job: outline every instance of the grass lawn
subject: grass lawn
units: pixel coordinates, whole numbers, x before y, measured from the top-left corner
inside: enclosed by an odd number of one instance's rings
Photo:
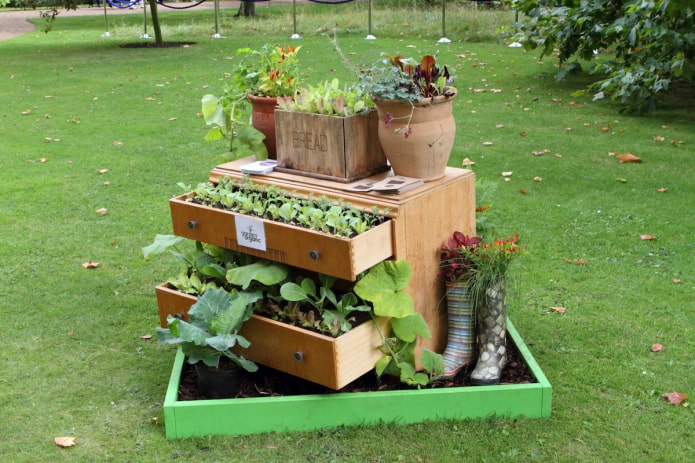
[[[168,441],[164,438],[162,403],[175,352],[141,336],[153,333],[158,320],[153,287],[179,270],[165,258],[145,262],[140,251],[159,233],[171,233],[167,198],[182,192],[177,182],[193,184],[204,181],[226,144],[202,141],[207,130],[200,115],[200,96],[218,91],[236,47],[288,42],[292,28],[291,6],[260,8],[259,19],[235,21],[228,12],[221,23],[226,40],[212,40],[211,12],[161,12],[165,39],[197,42],[189,48],[144,49],[120,48],[118,44],[135,42],[142,31],[142,15],[111,19],[113,37],[102,39],[103,17],[60,18],[49,35],[38,31],[0,43],[0,259],[2,271],[0,299],[7,342],[0,352],[0,454],[6,462],[158,462],[162,461],[355,462],[541,462],[689,461],[695,451],[694,408],[670,405],[661,395],[674,390],[695,397],[693,325],[695,321],[695,114],[692,88],[681,88],[664,99],[658,113],[640,119],[623,115],[615,104],[571,96],[590,80],[583,74],[559,83],[553,77],[556,62],[506,46],[494,28],[512,23],[513,12],[447,9],[449,44],[438,44],[442,26],[435,11],[422,14],[409,8],[376,10],[373,31],[379,40],[366,42],[365,3],[338,6],[300,5],[301,57],[307,81],[350,76],[330,44],[330,32],[337,20],[340,46],[357,63],[371,63],[381,52],[411,56],[434,53],[455,72],[460,95],[454,104],[458,138],[449,165],[460,166],[464,157],[475,161],[480,203],[493,206],[481,216],[479,233],[503,238],[517,231],[530,252],[516,264],[508,312],[553,386],[553,414],[549,419],[463,421],[330,429],[324,431]],[[76,436],[77,446],[65,450],[52,443],[55,436]],[[627,152],[642,158],[643,163],[620,163],[616,156]],[[655,342],[665,346],[661,353],[649,350]],[[83,262],[99,262],[96,269],[84,269]]]

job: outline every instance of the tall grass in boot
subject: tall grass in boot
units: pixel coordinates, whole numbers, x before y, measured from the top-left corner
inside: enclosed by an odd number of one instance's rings
[[[507,358],[506,347],[507,313],[506,300],[506,278],[503,277],[491,283],[478,300],[478,342],[479,354],[477,363],[471,375],[470,385],[492,385],[499,384],[502,370],[506,363]]]

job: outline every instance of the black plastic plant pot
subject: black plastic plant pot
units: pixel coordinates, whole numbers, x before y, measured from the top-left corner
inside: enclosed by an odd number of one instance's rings
[[[224,399],[236,397],[239,391],[244,370],[231,362],[227,363],[220,362],[220,368],[209,367],[202,362],[197,362],[195,366],[197,377],[198,388],[201,394],[208,399]]]

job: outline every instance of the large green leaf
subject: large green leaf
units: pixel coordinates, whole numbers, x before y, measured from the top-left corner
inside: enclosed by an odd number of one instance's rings
[[[300,286],[295,283],[291,282],[287,282],[281,286],[280,291],[281,297],[285,300],[294,302],[303,301],[308,299],[308,295],[304,289]]]
[[[226,126],[226,118],[223,106],[219,102],[219,98],[210,94],[205,94],[201,100],[201,109],[206,125],[216,125],[222,128],[223,131]]]
[[[257,281],[267,286],[269,286],[280,283],[286,279],[288,271],[286,267],[280,264],[264,261],[260,261],[251,264],[231,269],[228,271],[226,277],[228,282],[246,289],[250,286],[253,281]]]
[[[211,289],[198,298],[197,302],[190,308],[189,313],[191,320],[199,319],[205,323],[209,323],[224,310],[228,309],[231,304],[231,297],[226,291],[218,289]]]
[[[217,351],[208,346],[200,346],[189,343],[181,344],[182,352],[186,355],[188,363],[194,364],[200,361],[204,362],[207,365],[213,367],[217,367],[219,362],[220,352]]]
[[[404,291],[410,281],[411,268],[407,261],[384,261],[371,268],[365,276],[355,286],[354,292],[363,299],[372,303],[374,307],[374,313],[378,316],[401,318],[415,313],[412,297]]]
[[[147,246],[142,248],[143,255],[145,259],[149,259],[153,255],[159,255],[171,248],[176,246],[179,243],[186,240],[186,238],[181,237],[174,235],[165,235],[157,234],[155,238],[153,243]]]
[[[391,325],[395,335],[402,340],[409,343],[415,341],[418,335],[424,338],[430,338],[431,334],[425,321],[421,314],[416,312],[411,315],[401,318],[393,318],[391,321]]]
[[[443,373],[445,368],[444,361],[442,355],[438,354],[431,350],[427,349],[422,349],[420,357],[420,360],[424,369],[434,375],[437,375]]]

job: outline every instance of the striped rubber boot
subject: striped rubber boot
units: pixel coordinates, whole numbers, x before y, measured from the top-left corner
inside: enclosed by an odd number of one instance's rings
[[[490,385],[499,384],[502,370],[506,362],[506,280],[501,279],[486,289],[484,299],[478,306],[478,340],[479,354],[478,361],[471,375],[471,385]]]
[[[461,369],[472,362],[474,355],[475,329],[475,320],[473,307],[470,301],[470,295],[468,285],[456,282],[446,282],[446,291],[448,314],[448,341],[443,357],[445,368],[443,377],[448,378],[454,377]]]

